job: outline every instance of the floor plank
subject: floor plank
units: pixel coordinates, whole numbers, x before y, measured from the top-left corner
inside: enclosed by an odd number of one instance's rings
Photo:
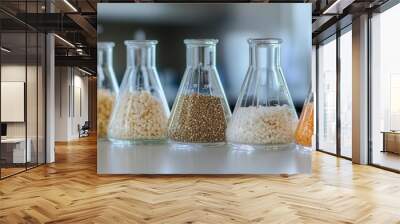
[[[184,176],[154,176],[110,175],[100,176],[96,175],[96,142],[94,136],[66,144],[56,144],[56,163],[40,167],[0,181],[0,223],[400,223],[400,175],[368,166],[353,165],[348,161],[317,152],[313,153],[313,171],[312,175],[272,176],[227,175],[223,176],[192,175]]]

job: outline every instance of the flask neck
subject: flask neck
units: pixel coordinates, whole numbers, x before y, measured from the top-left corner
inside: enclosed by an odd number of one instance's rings
[[[215,66],[216,64],[216,49],[215,45],[196,45],[188,44],[186,48],[187,67],[188,66],[200,66],[198,65],[206,66],[204,65],[211,66]]]
[[[107,66],[111,66],[112,64],[113,56],[112,58],[113,52],[113,50],[111,46],[110,48],[100,49],[99,50],[97,54],[97,63],[98,65],[103,67]]]
[[[137,67],[141,66],[150,67],[154,67],[155,65],[155,45],[150,45],[148,46],[127,46],[127,67]]]
[[[99,89],[108,89],[118,94],[118,83],[113,70],[113,63],[113,48],[112,46],[104,48],[104,47],[98,49],[97,56],[97,81],[98,79],[97,84]]]
[[[278,44],[252,44],[254,45],[250,45],[250,65],[253,66],[263,68],[276,68],[280,67],[280,45]]]

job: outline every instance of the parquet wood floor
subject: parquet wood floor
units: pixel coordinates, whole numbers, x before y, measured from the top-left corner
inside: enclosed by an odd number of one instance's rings
[[[25,170],[25,166],[24,168],[1,168],[1,173],[2,177],[6,177],[17,173],[21,172]]]
[[[57,144],[56,151],[57,163],[40,167],[7,179],[0,181],[0,223],[153,223],[374,223],[400,223],[400,175],[368,166],[352,165],[350,161],[336,158],[332,156],[316,152],[313,156],[313,175],[294,175],[289,177],[275,176],[132,176],[128,175],[110,176],[97,176],[96,171],[96,143],[94,137],[67,144]]]

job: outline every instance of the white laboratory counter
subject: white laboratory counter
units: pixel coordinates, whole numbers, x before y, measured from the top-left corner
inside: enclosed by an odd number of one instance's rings
[[[97,170],[98,174],[286,174],[311,173],[311,151],[298,146],[293,145],[284,149],[277,150],[273,150],[241,148],[229,145],[224,145],[212,147],[206,147],[202,146],[194,147],[171,143],[158,144],[154,145],[121,145],[113,144],[108,141],[98,141],[97,148]]]

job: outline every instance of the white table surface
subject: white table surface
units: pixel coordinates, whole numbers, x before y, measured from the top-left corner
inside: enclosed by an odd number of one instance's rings
[[[3,138],[1,139],[1,143],[16,143],[25,142],[25,138],[13,138],[9,137],[11,138],[6,137],[8,138]],[[28,140],[29,142],[29,137]]]
[[[251,147],[240,147],[229,145],[223,145],[215,147],[207,147],[203,146],[193,147],[178,144],[170,143],[150,145],[119,145],[106,141],[99,140],[97,146],[97,170],[98,174],[286,174],[311,173],[311,151],[295,145],[282,149],[277,150],[255,149]]]
[[[31,162],[32,158],[31,157],[31,149],[32,143],[31,138],[26,138],[28,139],[22,138],[7,137],[2,139],[1,140],[1,144],[13,144],[17,145],[13,148],[13,163],[20,163]],[[25,151],[25,141],[27,142],[27,146]]]

